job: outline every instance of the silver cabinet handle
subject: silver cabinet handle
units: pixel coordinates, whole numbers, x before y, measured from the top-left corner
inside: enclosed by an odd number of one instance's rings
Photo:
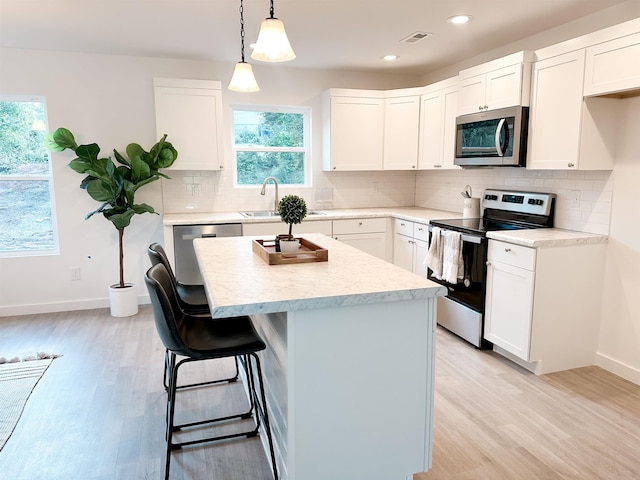
[[[571,168],[573,168],[575,166],[574,163],[568,163],[568,167]]]
[[[504,251],[508,253],[509,252],[511,252],[511,249],[509,248],[505,248]]]

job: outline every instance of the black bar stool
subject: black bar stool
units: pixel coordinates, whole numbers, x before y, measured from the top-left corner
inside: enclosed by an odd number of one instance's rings
[[[185,284],[178,282],[172,269],[165,251],[163,247],[157,243],[152,243],[148,248],[147,252],[152,266],[158,264],[164,265],[168,273],[176,291],[179,305],[184,312],[191,315],[210,315],[210,308],[206,297],[206,293],[203,285],[197,285]],[[239,372],[237,358],[235,361],[235,375],[229,378],[193,384],[178,386],[177,388],[186,388],[223,382],[232,382],[237,381]],[[165,352],[165,363],[163,379],[164,390],[168,390],[168,382],[167,377],[169,358],[168,349]]]
[[[278,479],[277,469],[273,443],[267,410],[261,367],[257,352],[265,349],[266,345],[258,335],[249,317],[245,316],[216,319],[202,315],[198,316],[186,314],[179,306],[178,296],[168,271],[161,263],[151,267],[144,276],[151,299],[157,331],[168,352],[169,360],[168,364],[169,380],[167,400],[167,440],[165,474],[165,480],[169,479],[171,451],[182,447],[245,436],[249,437],[256,436],[263,422],[269,444],[274,478]],[[178,425],[174,425],[174,418],[178,371],[183,364],[200,360],[219,359],[229,357],[239,357],[247,377],[250,401],[249,411],[229,416]],[[250,418],[254,416],[255,428],[249,431],[211,437],[178,443],[173,443],[173,432],[226,420]],[[185,357],[176,363],[176,354]],[[255,383],[257,379],[258,385],[257,391]]]

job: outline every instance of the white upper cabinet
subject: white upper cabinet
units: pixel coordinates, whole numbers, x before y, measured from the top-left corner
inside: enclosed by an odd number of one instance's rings
[[[166,132],[168,141],[172,143],[178,152],[178,157],[171,169],[178,170],[219,170],[224,167],[222,137],[222,97],[221,82],[214,81],[159,78],[154,78],[154,84],[156,119],[156,130],[159,139]]]
[[[640,89],[640,32],[598,44],[586,49],[586,63],[584,83],[584,96],[590,96],[617,93]]]
[[[426,94],[421,95],[420,118],[419,155],[418,169],[460,169],[454,163],[455,136],[458,94],[457,77],[428,86]]]
[[[385,99],[384,118],[383,168],[387,170],[408,170],[417,169],[418,163],[418,146],[420,111],[420,96],[416,95],[395,97]]]
[[[462,115],[487,110],[492,110],[512,106],[529,104],[531,62],[533,58],[533,53],[523,51],[468,69],[461,71],[459,77],[459,96],[458,113]]]
[[[616,99],[602,98],[583,99],[582,88],[585,63],[585,51],[582,49],[536,62],[533,71],[533,90],[531,102],[527,169],[591,169],[604,170],[613,168],[613,150],[616,120]]]
[[[383,166],[384,112],[384,100],[382,92],[375,92],[356,90],[344,90],[332,89],[324,93],[323,115],[324,119],[323,132],[324,170],[337,171],[362,170],[381,170]]]

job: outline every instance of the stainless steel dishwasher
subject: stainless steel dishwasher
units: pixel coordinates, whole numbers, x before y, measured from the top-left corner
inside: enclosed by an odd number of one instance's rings
[[[199,238],[242,236],[242,224],[238,223],[232,224],[187,225],[173,226],[174,249],[175,255],[174,261],[175,267],[175,273],[178,281],[185,284],[202,284],[203,282],[197,262],[193,245],[193,239]]]

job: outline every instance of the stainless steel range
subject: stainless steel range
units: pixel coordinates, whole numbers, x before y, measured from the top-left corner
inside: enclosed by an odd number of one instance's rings
[[[478,218],[448,219],[430,221],[430,242],[433,242],[433,231],[436,226],[438,234],[446,236],[448,231],[459,232],[461,239],[459,246],[462,252],[462,266],[455,281],[436,278],[432,269],[428,268],[428,278],[448,288],[448,296],[438,298],[438,324],[446,328],[479,348],[487,348],[492,345],[483,339],[486,281],[487,241],[486,233],[490,231],[541,228],[553,227],[555,202],[555,194],[492,189],[486,189],[482,199],[482,216]]]

